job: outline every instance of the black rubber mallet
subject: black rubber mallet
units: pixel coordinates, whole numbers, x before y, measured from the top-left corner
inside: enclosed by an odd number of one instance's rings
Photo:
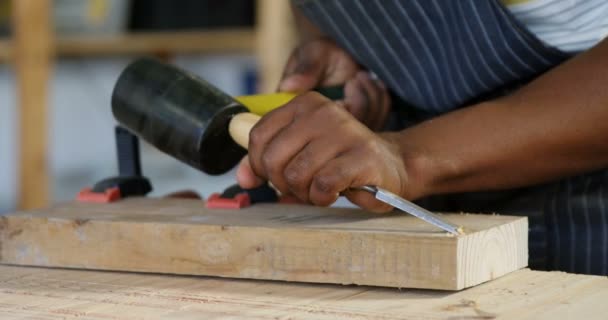
[[[229,133],[229,124],[234,129],[240,127],[237,118],[233,118],[238,114],[249,113],[248,109],[233,98],[202,79],[185,71],[153,59],[144,58],[131,63],[121,74],[115,86],[112,97],[112,110],[116,119],[120,124],[162,151],[208,174],[222,174],[234,167],[246,153],[246,149],[238,145]],[[251,127],[249,120],[256,115],[251,114],[242,125]]]

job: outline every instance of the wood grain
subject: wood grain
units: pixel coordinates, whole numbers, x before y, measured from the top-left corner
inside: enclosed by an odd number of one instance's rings
[[[527,266],[527,219],[520,217],[458,214],[446,215],[446,219],[465,227],[466,235],[455,237],[411,216],[400,213],[385,215],[370,214],[356,209],[322,208],[292,205],[256,205],[244,210],[208,210],[202,201],[178,199],[128,199],[112,204],[92,204],[70,203],[47,209],[11,214],[0,218],[0,262],[10,264],[184,274],[293,281],[457,290],[479,284]]]
[[[233,140],[243,148],[248,149],[249,143],[249,134],[253,127],[258,122],[261,117],[258,115],[251,113],[241,113],[233,116],[230,121],[228,129],[229,133]]]
[[[38,208],[49,204],[49,173],[46,150],[47,130],[47,102],[48,92],[47,83],[50,79],[52,60],[52,27],[50,13],[51,0],[14,0],[12,4],[13,10],[13,24],[15,35],[16,76],[18,83],[18,97],[20,121],[19,166],[19,193],[18,207],[24,209]]]
[[[46,320],[67,319],[89,320],[224,319],[312,319],[324,320],[345,319],[368,319],[391,320],[395,319],[468,320],[516,319],[520,320],[605,319],[608,312],[608,278],[561,273],[520,270],[493,281],[460,292],[379,288],[375,287],[323,285],[181,276],[146,275],[142,274],[0,266],[0,319],[42,319]]]

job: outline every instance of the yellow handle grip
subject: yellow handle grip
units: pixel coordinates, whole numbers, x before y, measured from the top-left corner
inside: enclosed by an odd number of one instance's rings
[[[262,94],[241,96],[234,98],[239,102],[249,109],[253,113],[259,115],[263,115],[285,104],[294,98],[297,94],[293,93],[283,92],[278,93]]]

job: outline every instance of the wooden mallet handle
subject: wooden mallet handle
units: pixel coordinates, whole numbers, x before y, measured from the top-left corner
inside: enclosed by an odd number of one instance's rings
[[[228,130],[231,136],[235,142],[244,148],[248,149],[249,138],[249,134],[254,125],[259,121],[261,117],[255,114],[251,113],[240,113],[233,116],[232,120],[230,121]]]

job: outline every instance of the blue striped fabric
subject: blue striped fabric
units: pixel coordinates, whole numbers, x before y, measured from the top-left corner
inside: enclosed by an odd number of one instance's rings
[[[523,28],[502,5],[495,1],[460,0],[456,1],[443,0],[413,1],[387,0],[305,0],[296,2],[304,14],[354,56],[357,61],[377,74],[398,95],[418,108],[437,114],[460,107],[480,95],[516,85],[541,73],[566,59],[569,55],[546,46]]]
[[[553,191],[545,209],[548,230],[547,241],[549,246],[547,261],[550,266],[567,271],[592,274],[608,275],[608,214],[606,205],[608,205],[608,197],[606,186],[608,179],[608,170],[593,173],[561,181]]]
[[[501,94],[525,83],[569,58],[568,54],[547,46],[524,28],[498,0],[293,0],[308,18],[352,55],[359,63],[375,73],[397,94],[416,108],[432,115],[437,115],[465,106],[473,101]],[[447,211],[494,212],[528,215],[530,223],[530,266],[534,268],[608,275],[608,169],[544,185],[507,191],[437,196],[422,200],[422,204],[433,210]]]

